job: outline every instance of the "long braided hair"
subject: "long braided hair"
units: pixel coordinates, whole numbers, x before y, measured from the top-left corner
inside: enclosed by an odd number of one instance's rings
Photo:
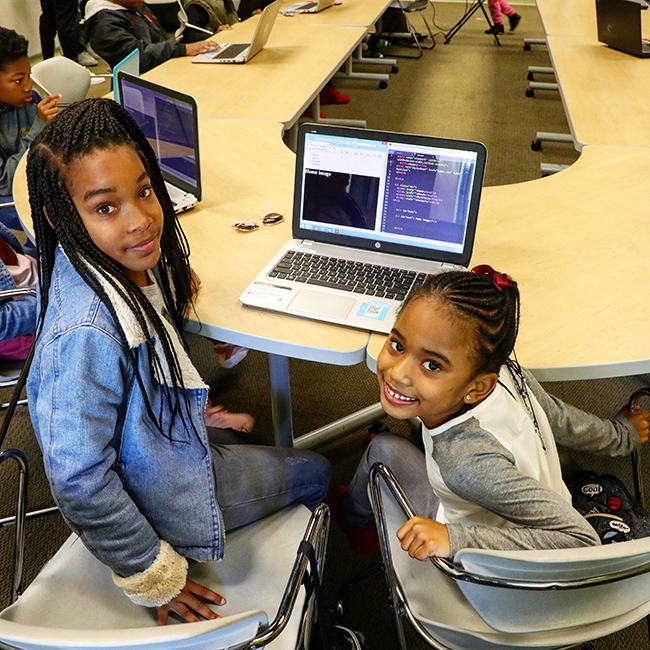
[[[476,359],[475,373],[498,373],[504,364],[508,367],[518,392],[541,440],[542,446],[546,452],[546,445],[541,434],[526,381],[514,351],[520,320],[520,293],[516,282],[506,275],[495,271],[488,264],[473,268],[472,272],[462,271],[447,272],[428,277],[426,281],[412,290],[403,303],[402,310],[414,299],[433,299],[448,306],[454,316],[470,324],[474,331],[472,344]]]
[[[182,337],[183,327],[192,302],[192,294],[188,243],[176,217],[152,148],[138,125],[124,109],[112,100],[98,98],[83,100],[72,105],[53,119],[34,140],[28,156],[27,173],[30,204],[36,239],[39,268],[40,309],[37,333],[41,333],[48,304],[56,247],[60,245],[76,271],[107,308],[117,327],[124,352],[133,370],[145,403],[148,415],[160,433],[173,440],[172,430],[177,417],[199,435],[190,415],[189,398],[184,386],[180,365],[171,340],[157,312],[141,290],[115,261],[100,250],[88,234],[65,185],[67,166],[100,149],[110,149],[124,145],[133,147],[142,161],[162,209],[164,218],[158,276],[161,290],[176,330]],[[137,348],[131,349],[111,298],[105,289],[105,283],[113,288],[135,318],[146,340],[150,370],[160,378],[168,377],[172,387],[161,386],[163,396],[159,413],[154,413],[138,367]],[[171,411],[168,429],[163,431],[162,412],[164,405]],[[155,336],[160,341],[168,374],[155,347]]]

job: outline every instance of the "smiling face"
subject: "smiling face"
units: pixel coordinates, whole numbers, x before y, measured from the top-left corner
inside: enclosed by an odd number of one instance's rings
[[[30,61],[28,57],[22,57],[4,64],[0,72],[0,102],[5,103],[17,108],[22,108],[28,105],[32,100],[32,86],[30,78],[31,66]]]
[[[432,429],[451,419],[465,407],[477,404],[490,394],[499,377],[494,373],[477,373],[475,355],[472,349],[473,328],[469,322],[453,318],[449,308],[434,298],[416,298],[407,304],[400,314],[378,358],[377,365],[377,374],[381,392],[381,404],[387,414],[398,419],[420,417],[427,428]]]
[[[160,258],[160,242],[163,229],[163,211],[151,185],[149,177],[140,158],[132,146],[121,145],[111,148],[97,149],[69,165],[65,171],[65,184],[83,223],[92,240],[99,249],[121,266],[127,276],[138,286],[146,286],[148,282],[146,271],[154,267]]]

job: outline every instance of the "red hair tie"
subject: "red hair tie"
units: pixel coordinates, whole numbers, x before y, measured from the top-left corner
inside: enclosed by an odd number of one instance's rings
[[[511,287],[513,283],[512,279],[506,274],[500,273],[494,270],[490,265],[484,264],[475,267],[471,269],[471,273],[478,275],[488,275],[492,277],[495,285],[498,290],[501,291],[503,287]]]

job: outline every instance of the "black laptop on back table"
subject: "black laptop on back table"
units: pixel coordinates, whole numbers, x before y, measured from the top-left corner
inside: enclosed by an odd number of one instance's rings
[[[642,39],[641,11],[647,9],[649,5],[642,0],[596,0],[596,10],[599,42],[605,43],[614,49],[639,57],[650,57],[650,43]]]

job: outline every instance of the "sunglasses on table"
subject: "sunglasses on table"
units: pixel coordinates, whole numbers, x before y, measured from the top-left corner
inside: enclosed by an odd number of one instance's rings
[[[261,225],[253,218],[245,221],[232,223],[231,225],[241,232],[250,232],[258,230],[263,227],[271,226],[280,223],[284,220],[284,216],[279,213],[272,212],[264,216],[261,220]]]

